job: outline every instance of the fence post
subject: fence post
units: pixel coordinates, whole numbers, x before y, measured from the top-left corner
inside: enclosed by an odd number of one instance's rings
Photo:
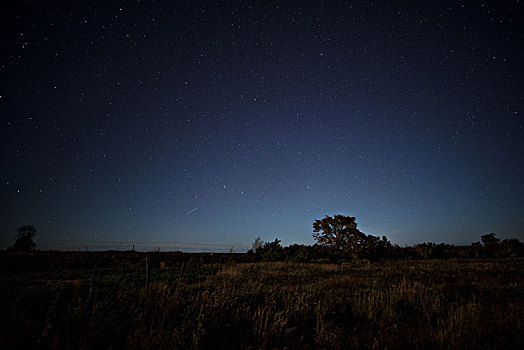
[[[146,255],[146,281],[145,286],[146,284],[146,289],[148,288],[149,280],[149,271],[148,258]]]
[[[201,274],[200,270],[199,261],[197,261],[197,266],[198,274],[199,286],[201,283]]]
[[[93,295],[93,291],[95,282],[95,278],[97,271],[97,262],[95,261],[91,278],[89,292],[88,299],[88,303],[91,302]]]
[[[178,290],[182,282],[183,274],[184,272],[185,262],[183,262],[181,268],[179,279],[177,287],[177,291]]]

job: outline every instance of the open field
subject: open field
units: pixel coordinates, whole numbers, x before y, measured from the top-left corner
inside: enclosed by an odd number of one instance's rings
[[[523,348],[523,331],[524,259],[473,259],[394,261],[371,264],[305,264],[278,262],[272,263],[242,263],[242,256],[220,256],[150,253],[1,253],[0,306],[1,319],[0,346],[4,349],[28,347],[51,348],[220,348],[224,349],[293,348],[310,349],[373,348],[377,349],[390,348],[448,349],[455,348]]]

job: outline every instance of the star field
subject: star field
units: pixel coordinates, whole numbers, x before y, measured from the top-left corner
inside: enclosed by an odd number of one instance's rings
[[[2,4],[0,100],[1,130],[0,236],[3,247],[9,245],[18,225],[33,224],[40,230],[39,237],[58,240],[181,241],[230,245],[249,245],[258,235],[264,240],[282,239],[283,243],[312,243],[312,220],[339,213],[355,216],[362,232],[387,236],[394,243],[444,242],[460,244],[479,240],[479,235],[495,231],[499,237],[524,237],[524,111],[523,82],[524,12],[521,2],[470,1],[338,2],[295,1],[239,2],[184,2],[142,1],[53,3],[20,1]],[[42,241],[38,247],[54,247]]]

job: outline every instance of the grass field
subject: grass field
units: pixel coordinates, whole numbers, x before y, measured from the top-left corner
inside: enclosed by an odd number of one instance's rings
[[[85,348],[242,349],[291,348],[310,349],[383,348],[453,349],[503,349],[524,347],[523,331],[524,259],[395,261],[364,265],[355,264],[239,263],[225,260],[211,264],[201,257],[171,259],[169,255],[141,254],[112,256],[106,252],[105,263],[94,255],[54,259],[52,263],[42,263],[17,270],[23,255],[6,253],[1,256],[0,309],[1,316],[0,347],[4,349],[28,347],[35,348]]]

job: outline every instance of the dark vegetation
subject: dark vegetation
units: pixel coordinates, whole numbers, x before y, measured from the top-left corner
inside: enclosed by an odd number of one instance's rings
[[[25,226],[21,226],[19,227],[15,236],[15,242],[12,246],[8,247],[8,250],[17,251],[24,251],[33,250],[37,247],[33,240],[34,236],[37,234],[37,230],[34,226],[30,225]]]
[[[482,235],[481,241],[468,246],[426,243],[410,247],[396,247],[386,239],[364,234],[357,230],[354,217],[334,217],[316,221],[314,228],[318,243],[312,246],[294,245],[283,247],[278,239],[265,243],[257,239],[247,254],[211,254],[116,252],[80,252],[0,251],[0,347],[4,349],[36,348],[123,349],[161,348],[176,349],[258,349],[283,348],[320,349],[372,348],[409,349],[492,349],[523,348],[524,257],[522,244],[518,239],[500,240],[493,234]]]
[[[336,349],[345,348],[521,348],[523,340],[523,278],[524,258],[494,259],[399,260],[373,263],[311,264],[288,262],[242,263],[248,254],[212,256],[169,253],[106,252],[1,252],[0,307],[0,344],[3,349],[36,348],[211,348],[215,349],[270,348]],[[13,266],[19,267],[17,272],[11,271]]]
[[[460,246],[443,243],[424,243],[411,246],[401,247],[397,245],[392,245],[389,241],[373,236],[353,248],[339,249],[325,245],[317,244],[311,246],[294,244],[286,247],[282,247],[279,240],[264,243],[255,251],[251,250],[248,254],[250,261],[287,261],[294,262],[339,263],[350,262],[364,264],[383,261],[396,260],[437,259],[462,258],[511,258],[524,257],[524,244],[516,238],[507,239],[495,242],[484,242],[484,237],[495,235],[491,233],[482,237],[484,243],[476,242],[466,246]]]
[[[363,233],[358,228],[354,217],[339,215],[331,217],[326,217],[313,223],[313,236],[318,243],[311,246],[294,244],[287,247],[280,246],[280,240],[264,243],[258,237],[253,246],[252,250],[247,253],[252,255],[253,261],[280,261],[303,262],[327,262],[336,263],[351,262],[366,263],[390,260],[423,259],[472,258],[511,258],[524,257],[524,244],[515,238],[501,240],[496,237],[495,233],[491,233],[481,236],[482,243],[475,242],[468,246],[458,246],[442,243],[426,243],[405,247],[391,244],[386,236],[379,237]]]

